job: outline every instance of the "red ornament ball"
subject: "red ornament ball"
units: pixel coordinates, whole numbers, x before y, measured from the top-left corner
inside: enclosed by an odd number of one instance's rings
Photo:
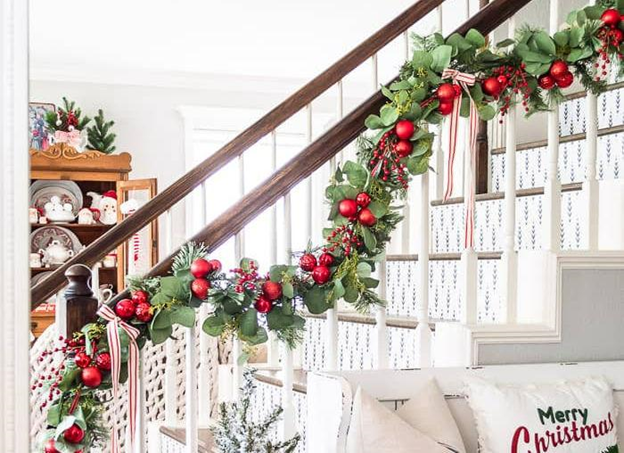
[[[318,261],[319,265],[328,267],[332,265],[334,262],[334,256],[329,253],[324,253],[322,254],[321,254]]]
[[[399,157],[404,158],[408,156],[412,153],[413,149],[413,143],[407,140],[401,140],[396,143],[395,147],[395,151]]]
[[[370,204],[371,200],[371,198],[369,194],[365,192],[362,192],[357,195],[356,200],[357,205],[361,207],[366,207]]]
[[[135,291],[132,295],[132,301],[136,304],[143,303],[147,303],[149,300],[149,296],[147,292],[140,290],[139,291]]]
[[[329,268],[325,266],[320,265],[320,266],[315,267],[312,273],[313,280],[320,285],[324,284],[328,282],[331,276],[331,272]]]
[[[441,103],[453,101],[456,96],[456,92],[455,89],[451,83],[443,83],[436,89],[436,94]]]
[[[213,270],[210,262],[202,258],[199,258],[192,262],[190,270],[192,275],[196,278],[203,278],[209,274]]]
[[[279,299],[282,295],[282,285],[279,283],[271,281],[266,281],[262,286],[262,290],[263,294],[268,300],[273,301]]]
[[[145,323],[149,322],[153,318],[153,314],[151,309],[151,305],[148,303],[141,303],[137,305],[135,313],[138,320]]]
[[[561,88],[566,88],[570,86],[571,86],[574,81],[574,78],[571,72],[564,73],[561,77],[556,80],[557,85]]]
[[[601,17],[602,22],[606,25],[611,27],[615,27],[621,22],[621,17],[617,9],[608,9],[604,11]]]
[[[307,253],[302,256],[299,261],[299,265],[303,271],[312,272],[317,265],[317,261],[316,257],[312,254],[311,253]]]
[[[549,72],[549,74],[557,80],[563,76],[564,74],[569,72],[569,69],[567,63],[561,60],[556,60],[551,66]]]
[[[130,299],[123,299],[115,304],[115,311],[118,317],[124,320],[129,320],[134,316],[135,312],[136,304]]]
[[[96,366],[101,370],[104,371],[110,371],[112,367],[111,357],[109,353],[108,352],[104,352],[99,354],[98,354],[95,359]]]
[[[255,303],[255,307],[258,312],[264,314],[270,312],[272,308],[272,302],[262,295],[261,295]]]
[[[65,440],[70,443],[75,444],[80,443],[84,439],[85,435],[84,431],[76,424],[74,424],[64,431],[63,436]]]
[[[547,74],[543,74],[545,75],[540,76],[538,80],[539,85],[542,89],[549,90],[553,88],[556,84],[556,83],[555,79],[551,76]]]
[[[215,259],[214,260],[210,260],[208,261],[210,264],[212,268],[212,271],[218,273],[220,272],[222,268],[222,264],[219,260]]]
[[[367,208],[363,208],[360,212],[358,216],[358,221],[363,225],[368,227],[373,226],[376,222],[377,220],[373,213]]]
[[[484,93],[495,98],[499,97],[502,90],[502,87],[500,83],[497,78],[493,77],[489,77],[482,82],[482,88]]]
[[[89,357],[86,353],[82,352],[78,352],[75,356],[74,361],[77,367],[81,368],[85,368],[89,366],[91,363],[91,357]]]
[[[97,388],[101,384],[102,380],[102,374],[99,368],[93,366],[89,366],[91,367],[84,368],[81,373],[81,379],[84,385],[91,388]]]
[[[497,80],[501,86],[502,87],[504,88],[507,85],[508,81],[507,77],[503,75],[501,75],[497,77]]]
[[[55,440],[53,439],[49,439],[43,444],[44,449],[44,453],[61,453],[56,449],[55,444]]]
[[[620,44],[624,39],[624,32],[621,31],[623,30],[617,29],[616,29],[612,31],[613,35],[613,40],[618,44]]]
[[[191,284],[191,290],[194,296],[199,299],[204,300],[207,298],[208,292],[211,286],[209,281],[203,278],[196,278]]]
[[[348,218],[354,216],[357,212],[357,204],[355,200],[349,199],[345,199],[340,202],[338,208],[340,214],[343,216]]]
[[[396,135],[403,140],[409,140],[413,134],[415,129],[414,125],[411,121],[407,120],[401,120],[396,124],[395,129]]]
[[[455,91],[455,96],[457,97],[461,95],[462,93],[462,88],[461,86],[457,84],[453,84],[453,87]]]
[[[441,102],[439,105],[438,110],[441,115],[446,116],[452,113],[453,109],[453,103],[451,102]]]

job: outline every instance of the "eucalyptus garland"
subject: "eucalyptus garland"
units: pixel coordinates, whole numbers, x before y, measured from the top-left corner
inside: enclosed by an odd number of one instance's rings
[[[366,121],[367,131],[358,141],[357,162],[345,162],[337,169],[325,191],[331,226],[323,231],[325,242],[295,255],[297,265],[272,265],[266,274],[260,273],[259,264],[251,259],[243,259],[237,268],[225,273],[217,260],[210,260],[203,244],[187,244],[175,259],[171,275],[161,278],[129,279],[132,298],[116,302],[115,315],[139,331],[136,342],[140,349],[148,341],[162,343],[171,337],[175,325],[190,327],[196,324],[196,307],[209,304],[211,314],[201,322],[204,333],[217,337],[235,336],[250,347],[266,342],[270,331],[292,348],[303,340],[304,311],[315,314],[324,313],[342,299],[362,312],[383,303],[373,290],[380,284],[373,276],[393,231],[401,220],[400,211],[411,177],[428,172],[434,136],[428,129],[429,124],[439,124],[461,97],[461,114],[468,117],[472,101],[481,119],[488,121],[506,114],[512,106],[521,105],[527,115],[553,108],[563,99],[562,91],[578,79],[587,91],[598,94],[606,89],[606,77],[611,66],[617,65],[619,75],[623,74],[624,0],[601,0],[599,4],[569,13],[566,26],[552,36],[541,30],[525,27],[518,31],[516,39],[507,39],[493,46],[475,29],[464,35],[454,34],[445,39],[439,33],[424,37],[414,36],[413,58],[402,66],[398,80],[381,90],[388,100],[377,115],[370,115]],[[44,433],[41,447],[46,453],[86,451],[104,442],[101,416],[103,401],[100,390],[111,389],[111,353],[106,334],[106,322],[102,320],[86,326],[58,350],[66,356],[59,370],[53,370],[44,384],[49,386],[48,430]],[[476,84],[463,87],[442,78],[445,68],[476,76]],[[121,350],[121,382],[127,378],[129,336],[120,330]]]

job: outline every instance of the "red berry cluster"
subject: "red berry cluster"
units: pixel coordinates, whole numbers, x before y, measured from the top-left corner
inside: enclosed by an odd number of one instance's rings
[[[191,291],[194,296],[202,300],[206,300],[208,296],[208,292],[211,287],[211,284],[207,277],[212,274],[215,275],[221,271],[222,266],[220,260],[207,260],[203,258],[197,258],[191,265],[190,272],[195,278],[191,283]]]
[[[400,161],[412,153],[413,147],[412,142],[407,139],[402,139],[398,136],[395,128],[385,133],[373,151],[373,156],[369,162],[369,167],[373,176],[380,175],[383,181],[392,180],[394,172],[396,175],[396,181],[406,190],[408,186],[408,179],[406,176],[406,165]]]
[[[614,52],[620,60],[624,58],[624,56],[620,50],[620,46],[624,38],[624,33],[618,27],[622,21],[618,11],[614,9],[607,9],[602,16],[602,20],[605,25],[599,29],[597,36],[601,43],[601,48],[598,50],[600,61],[595,63],[596,73],[595,81],[599,81],[608,74],[607,69],[607,65],[611,63],[609,56],[609,52]]]
[[[335,260],[332,254],[325,251],[320,255],[318,261],[314,254],[308,253],[305,254],[300,258],[299,265],[301,269],[307,272],[311,272],[311,276],[315,283],[321,285],[326,283],[330,280],[332,272],[330,268],[333,264]]]
[[[149,294],[145,291],[139,290],[132,293],[132,299],[123,299],[116,303],[115,307],[115,311],[118,317],[126,321],[134,318],[140,322],[146,323],[152,320],[153,314],[152,306],[149,301]]]
[[[258,272],[258,267],[255,261],[251,260],[249,263],[249,270],[238,268],[232,269],[232,272],[239,276],[237,277],[235,288],[234,288],[237,293],[242,293],[246,290],[253,291],[258,291],[258,281],[260,280],[260,276]]]
[[[538,81],[539,85],[542,89],[549,90],[557,86],[560,88],[566,88],[573,84],[574,78],[567,63],[561,60],[556,60],[551,66],[548,73],[539,77]]]
[[[527,113],[529,110],[528,101],[532,92],[528,85],[526,69],[526,63],[521,63],[519,68],[504,65],[494,69],[491,77],[482,82],[482,87],[484,92],[498,99],[507,89],[508,91],[502,99],[503,103],[500,109],[501,116],[505,116],[509,111],[511,104],[513,95],[521,94],[522,98],[522,105]],[[493,79],[497,83],[498,88],[494,87]],[[486,86],[488,81],[490,86]]]
[[[355,200],[351,199],[345,199],[340,201],[338,205],[338,212],[344,217],[353,222],[358,221],[362,226],[371,227],[377,222],[377,219],[373,213],[368,207],[371,202],[371,198],[369,194],[365,192],[362,192],[357,195]]]
[[[324,252],[333,252],[338,248],[342,248],[345,256],[350,256],[353,248],[360,248],[363,244],[361,237],[349,226],[343,225],[336,228],[327,236],[328,247],[323,248]]]

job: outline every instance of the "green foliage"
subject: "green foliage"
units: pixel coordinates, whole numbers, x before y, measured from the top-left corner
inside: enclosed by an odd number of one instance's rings
[[[115,125],[114,121],[105,121],[103,110],[99,108],[98,113],[94,118],[95,124],[87,128],[88,140],[88,146],[90,149],[97,150],[106,154],[111,154],[117,149],[114,145],[116,135],[110,129]]]
[[[87,115],[83,117],[81,109],[76,107],[75,101],[70,101],[65,97],[63,97],[63,108],[59,108],[55,111],[51,111],[47,112],[45,118],[48,131],[52,133],[56,131],[69,131],[71,125],[69,120],[71,111],[73,115],[76,123],[73,127],[80,131],[86,128],[91,120]]]

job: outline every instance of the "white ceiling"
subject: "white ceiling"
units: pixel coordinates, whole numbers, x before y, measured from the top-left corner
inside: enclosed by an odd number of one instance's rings
[[[102,2],[79,0],[30,0],[31,30],[31,69],[34,78],[42,78],[51,73],[71,73],[75,76],[102,73],[122,77],[131,71],[153,71],[181,73],[307,79],[315,75],[412,4],[414,0],[183,0],[179,1],[137,0],[109,0]],[[466,0],[449,0],[448,10],[453,12],[454,4]]]

